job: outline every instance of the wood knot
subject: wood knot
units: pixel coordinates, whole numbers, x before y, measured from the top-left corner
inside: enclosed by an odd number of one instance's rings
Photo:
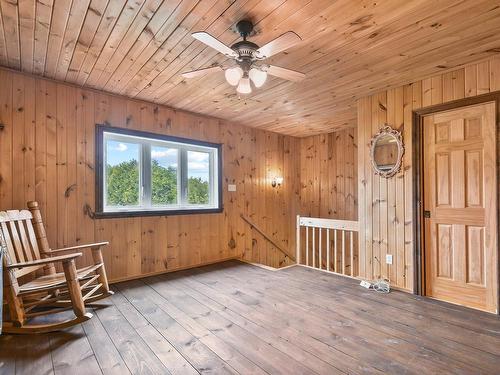
[[[67,189],[66,189],[64,194],[66,198],[69,198],[71,193],[77,186],[77,184],[75,183],[67,187]]]
[[[85,204],[83,208],[83,212],[85,216],[86,214],[89,218],[93,219],[95,218],[95,214],[92,210],[92,209],[89,204]]]
[[[368,14],[370,15],[363,16],[351,22],[350,23],[351,26],[358,25],[365,23],[369,21],[373,18],[373,14]]]

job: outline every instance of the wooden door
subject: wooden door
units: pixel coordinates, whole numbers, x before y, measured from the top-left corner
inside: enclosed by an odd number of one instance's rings
[[[424,212],[425,230],[424,237],[425,293],[430,297],[491,312],[498,312],[497,275],[497,188],[495,103],[487,103],[433,114],[424,117]]]

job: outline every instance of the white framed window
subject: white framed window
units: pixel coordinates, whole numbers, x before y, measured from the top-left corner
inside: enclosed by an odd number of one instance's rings
[[[102,217],[133,216],[213,212],[222,212],[221,161],[221,144],[216,144],[113,127],[98,125],[96,137],[97,150],[96,155],[97,174],[96,183],[96,214]]]

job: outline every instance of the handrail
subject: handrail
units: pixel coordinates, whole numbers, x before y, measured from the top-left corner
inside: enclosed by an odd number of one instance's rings
[[[302,265],[343,275],[354,277],[355,252],[354,241],[355,239],[354,234],[359,231],[359,224],[357,221],[304,217],[297,215],[296,230],[296,263]],[[301,231],[302,226],[304,228],[305,236],[304,250],[305,256],[304,263],[301,262],[301,244],[302,246]],[[326,263],[326,270],[323,266],[324,260]],[[329,237],[332,230],[333,237]],[[309,255],[311,255],[312,261],[310,262]],[[350,269],[346,273],[346,267]],[[348,242],[348,246],[346,248],[346,242]],[[322,246],[326,244],[326,249]],[[331,259],[333,263],[331,266]]]
[[[331,219],[318,218],[306,217],[299,217],[299,222],[300,226],[334,229],[350,231],[359,231],[359,225],[358,221],[341,220]]]
[[[240,214],[240,217],[248,224],[260,234],[269,242],[276,248],[280,251],[287,257],[291,259],[292,261],[296,261],[296,259],[294,259],[294,257],[289,254],[283,249],[269,236],[257,226],[252,222],[249,218],[242,214]]]

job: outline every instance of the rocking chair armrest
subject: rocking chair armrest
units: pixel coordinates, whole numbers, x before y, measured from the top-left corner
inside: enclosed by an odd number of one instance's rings
[[[50,249],[49,253],[57,253],[61,252],[77,250],[91,248],[100,248],[109,244],[109,242],[105,241],[106,242],[102,242],[87,244],[79,245],[63,248],[51,250]]]
[[[7,265],[6,269],[12,269],[30,267],[35,266],[42,265],[55,262],[63,262],[75,259],[76,258],[82,256],[82,253],[73,253],[75,254],[70,254],[52,257],[45,258],[31,261],[11,264]]]

